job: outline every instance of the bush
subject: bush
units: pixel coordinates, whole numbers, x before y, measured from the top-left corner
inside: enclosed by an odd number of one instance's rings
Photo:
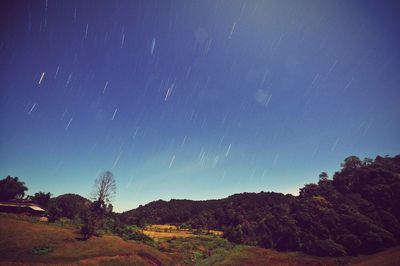
[[[36,255],[44,255],[52,252],[55,250],[51,247],[45,246],[37,246],[39,247],[34,247],[30,252],[31,254]]]
[[[116,224],[115,224],[112,232],[125,240],[133,240],[140,241],[144,242],[148,244],[153,242],[153,240],[149,237],[142,233],[138,227],[133,225],[132,226],[128,226],[120,223]]]

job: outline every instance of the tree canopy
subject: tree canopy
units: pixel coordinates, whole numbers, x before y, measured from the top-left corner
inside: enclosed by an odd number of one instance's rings
[[[25,183],[21,181],[20,182],[18,177],[14,177],[8,176],[7,177],[1,180],[0,181],[0,200],[20,199],[24,197],[25,195],[25,191],[29,190],[28,189],[25,185]]]
[[[47,207],[49,202],[51,198],[51,194],[49,191],[48,193],[42,192],[38,192],[33,195],[35,196],[29,196],[29,199],[36,203],[45,208]]]

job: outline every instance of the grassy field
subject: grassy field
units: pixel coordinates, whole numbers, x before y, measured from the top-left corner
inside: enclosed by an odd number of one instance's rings
[[[191,231],[187,229],[179,229],[177,226],[173,225],[162,225],[155,224],[147,226],[141,231],[146,235],[157,241],[159,241],[172,238],[178,238],[195,237],[203,235],[201,234],[196,234]],[[222,236],[223,232],[221,231],[214,230],[210,230],[209,234],[215,235],[218,236]]]
[[[396,247],[396,248],[389,249],[372,255],[362,256],[356,257],[358,258],[354,258],[350,261],[350,265],[357,266],[391,266],[400,265],[400,247]]]
[[[296,252],[281,252],[255,247],[240,245],[236,245],[220,237],[206,236],[199,236],[191,238],[178,238],[161,242],[160,246],[165,252],[174,253],[179,253],[182,258],[180,265],[196,265],[200,266],[213,265],[249,265],[253,266],[258,265],[291,265],[295,266],[300,265],[343,265],[351,261],[349,258],[323,258],[310,256]]]
[[[400,247],[384,251],[376,254],[354,258],[350,257],[338,258],[325,258],[309,256],[298,252],[281,252],[255,247],[234,244],[220,237],[213,235],[194,235],[183,237],[160,237],[155,247],[132,241],[125,241],[116,236],[108,235],[100,237],[93,237],[86,241],[81,241],[76,238],[81,235],[71,226],[41,223],[32,218],[14,215],[0,214],[0,265],[134,265],[196,265],[200,266],[209,265],[249,265],[253,266],[262,265],[360,265],[368,266],[373,265],[392,266],[399,265]],[[169,229],[165,226],[157,229]],[[175,228],[170,228],[172,232]]]
[[[14,216],[0,215],[0,265],[32,265],[37,264],[96,265],[161,265],[177,265],[173,257],[166,253],[162,253],[157,249],[141,243],[130,241],[125,241],[118,237],[114,236],[93,237],[86,241],[76,240],[81,235],[69,228],[63,228],[59,226],[39,223],[28,220],[17,220]]]

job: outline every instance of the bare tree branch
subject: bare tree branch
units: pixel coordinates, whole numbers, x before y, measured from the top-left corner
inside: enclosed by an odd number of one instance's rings
[[[116,192],[116,182],[113,173],[109,171],[102,173],[95,181],[92,196],[92,198],[95,200],[106,202],[108,203],[112,201],[115,196]]]

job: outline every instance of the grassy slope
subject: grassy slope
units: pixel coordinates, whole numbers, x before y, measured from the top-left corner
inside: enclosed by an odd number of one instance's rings
[[[163,246],[165,250],[180,253],[183,259],[181,265],[196,265],[200,266],[205,265],[249,265],[253,266],[258,265],[343,265],[350,259],[346,258],[329,258],[313,257],[297,252],[278,252],[273,250],[233,244],[223,239],[215,237],[197,237],[193,238],[178,238],[171,241],[163,242]]]
[[[350,265],[357,266],[378,266],[376,265],[383,266],[396,266],[400,265],[400,247],[396,247],[372,255],[364,256],[360,256],[357,258],[352,259]]]
[[[299,265],[343,265],[366,266],[400,266],[400,247],[394,248],[371,255],[365,255],[357,257],[345,257],[341,258],[329,257],[316,257],[297,252],[279,252],[272,250],[253,247],[240,246],[235,248],[220,261],[215,264],[216,266],[239,265],[291,265],[295,266]]]
[[[114,236],[93,237],[87,241],[80,241],[75,238],[80,235],[72,230],[46,224],[34,223],[29,221],[19,220],[11,216],[0,215],[0,265],[12,264],[12,262],[27,263],[31,265],[35,263],[60,264],[64,263],[69,264],[96,265],[100,264],[109,265],[153,265],[158,262],[163,262],[162,265],[173,265],[175,264],[171,256],[163,253],[152,247],[139,243],[125,241],[118,237]],[[35,255],[31,254],[32,249],[41,246],[53,247],[54,251],[44,255]]]
[[[150,246],[131,241],[127,242],[116,236],[93,237],[87,241],[75,240],[78,235],[74,230],[58,226],[33,222],[28,219],[22,220],[18,216],[0,214],[0,265],[32,265],[36,264],[99,265],[221,265],[249,265],[253,266],[262,265],[339,265],[348,264],[360,266],[378,265],[387,266],[400,265],[400,247],[395,248],[372,255],[353,258],[323,258],[310,256],[296,252],[281,252],[255,247],[236,245],[217,237],[202,237],[180,238],[160,242],[160,247],[164,252]],[[32,249],[41,246],[52,247],[54,251],[44,255],[35,255],[31,254]]]
[[[298,252],[279,252],[272,250],[268,249],[264,249],[256,247],[248,247],[244,246],[242,247],[237,247],[231,252],[221,261],[215,264],[219,266],[236,265],[291,265],[295,266],[299,265],[343,265],[348,263],[348,259],[344,258],[325,258],[309,256]]]

